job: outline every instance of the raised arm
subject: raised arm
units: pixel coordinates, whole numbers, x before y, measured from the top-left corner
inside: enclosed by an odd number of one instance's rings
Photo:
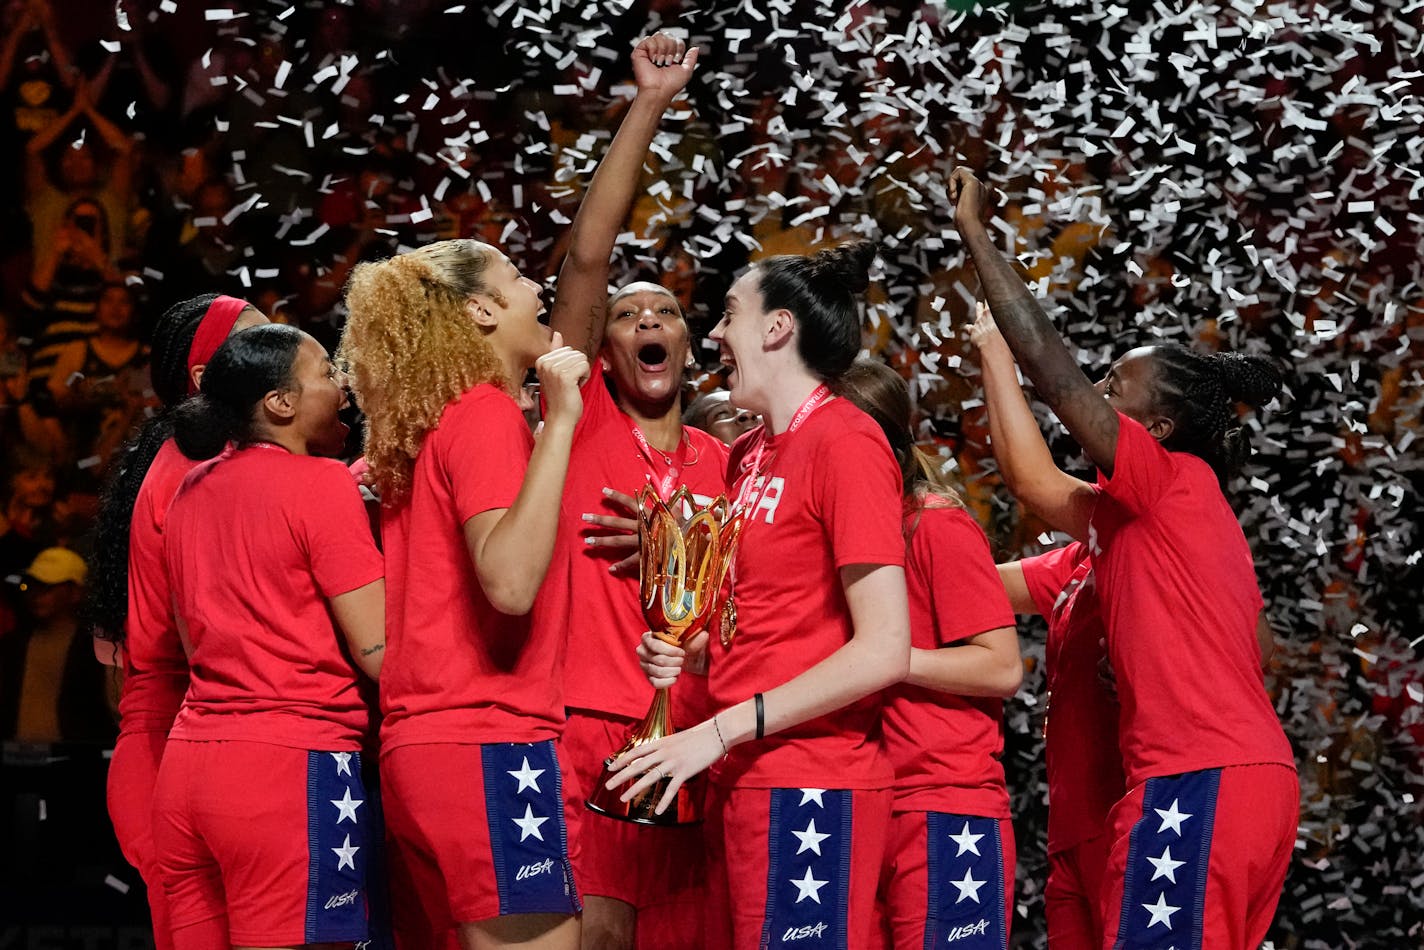
[[[78,80],[79,75],[68,47],[60,35],[55,23],[55,16],[49,0],[30,0],[45,37],[47,47],[62,82],[67,86],[73,87]]]
[[[696,47],[685,50],[683,42],[659,32],[639,42],[633,53],[633,67],[637,88],[636,95],[594,176],[572,224],[569,249],[559,273],[557,295],[551,311],[551,326],[562,334],[566,344],[592,358],[601,345],[607,318],[608,278],[614,243],[631,209],[643,162],[669,105],[685,86],[694,69],[699,54]]]
[[[27,4],[19,14],[13,28],[8,32],[0,43],[0,91],[5,90],[8,86],[13,73],[15,61],[19,45],[24,37],[37,26],[32,7]]]
[[[996,322],[1023,371],[1094,464],[1107,475],[1112,472],[1118,433],[1118,416],[1078,366],[1075,359],[1021,277],[993,243],[984,225],[990,197],[987,188],[965,167],[953,171],[948,186],[950,198],[956,202],[955,222],[979,274],[982,289]]]
[[[26,144],[26,186],[32,190],[40,186],[46,177],[43,159],[44,151],[57,140],[72,123],[81,111],[82,105],[76,92],[75,100],[66,112],[58,116],[48,125],[34,134]]]
[[[96,105],[99,93],[88,84],[84,84],[76,90],[76,100],[106,145],[118,155],[126,157],[132,150],[132,141],[128,135],[99,111]]]
[[[1056,530],[1065,532],[1078,540],[1085,540],[1097,493],[1091,485],[1060,470],[1053,459],[1037,422],[1019,386],[1013,355],[997,327],[988,307],[979,303],[976,321],[971,330],[971,340],[979,351],[992,448],[1005,484],[1018,500]]]

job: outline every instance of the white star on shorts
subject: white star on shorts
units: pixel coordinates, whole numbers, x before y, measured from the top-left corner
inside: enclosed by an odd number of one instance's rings
[[[526,804],[526,811],[524,817],[511,819],[521,830],[521,842],[531,836],[540,840],[544,840],[540,831],[540,825],[550,819],[546,817],[535,817],[532,813],[532,805]]]
[[[962,830],[959,834],[948,836],[959,846],[956,856],[962,856],[967,852],[971,852],[977,856],[981,855],[976,842],[985,836],[981,834],[971,834],[967,820],[965,822]]]
[[[330,849],[339,857],[338,871],[344,868],[351,867],[354,871],[354,856],[360,850],[360,846],[352,846],[350,842],[350,835],[347,833],[342,847]]]
[[[351,775],[350,764],[352,753],[348,752],[331,753],[331,754],[336,763],[338,775]]]
[[[1162,833],[1169,827],[1180,837],[1182,833],[1181,824],[1193,815],[1189,813],[1183,813],[1178,810],[1179,799],[1174,799],[1167,810],[1153,809],[1162,821],[1157,833]]]
[[[949,881],[960,891],[956,900],[956,904],[966,899],[972,899],[976,904],[981,902],[977,895],[978,891],[987,881],[976,880],[972,878],[971,869],[966,869],[964,878],[959,881]]]
[[[811,849],[817,856],[821,855],[820,843],[832,836],[824,833],[818,833],[813,818],[811,818],[806,829],[802,831],[792,831],[793,835],[799,839],[800,843],[797,854]]]
[[[547,770],[541,769],[537,770],[531,769],[526,755],[520,769],[506,771],[509,775],[518,781],[517,794],[530,787],[537,793],[541,793],[541,789],[537,781],[538,777]]]
[[[1165,924],[1168,929],[1172,930],[1171,915],[1179,911],[1180,907],[1173,906],[1166,903],[1165,892],[1159,895],[1158,901],[1154,904],[1144,903],[1140,905],[1150,913],[1151,918],[1148,924],[1149,928],[1160,923]]]
[[[821,903],[818,894],[820,888],[830,882],[815,879],[812,874],[811,868],[807,867],[804,878],[798,880],[794,878],[789,881],[799,890],[795,903],[799,903],[809,897],[818,904]]]
[[[1149,855],[1146,860],[1152,864],[1155,870],[1151,880],[1155,881],[1161,877],[1167,877],[1171,883],[1175,884],[1175,869],[1185,864],[1186,862],[1174,860],[1170,852],[1171,847],[1167,846],[1160,857],[1154,858]]]
[[[331,800],[331,804],[335,805],[339,810],[337,825],[348,818],[354,823],[358,823],[356,810],[365,800],[354,800],[351,796],[351,790],[347,786],[342,800]]]
[[[803,806],[812,801],[819,806],[824,808],[824,804],[822,797],[827,789],[807,788],[801,788],[802,797],[799,805]]]

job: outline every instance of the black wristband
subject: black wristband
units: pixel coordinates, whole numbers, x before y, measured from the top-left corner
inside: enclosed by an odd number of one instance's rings
[[[764,699],[762,693],[756,693],[754,697],[756,722],[755,737],[758,741],[764,737],[765,720],[764,715]]]

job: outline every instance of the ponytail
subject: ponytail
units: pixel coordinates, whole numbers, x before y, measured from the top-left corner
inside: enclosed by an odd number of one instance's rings
[[[200,461],[216,457],[230,441],[240,441],[243,419],[226,405],[200,392],[181,403],[173,412],[173,435],[178,448],[190,459]]]
[[[859,359],[840,375],[833,387],[838,395],[848,400],[877,423],[886,437],[901,474],[903,507],[907,516],[923,508],[929,494],[943,496],[944,501],[935,507],[963,507],[963,503],[956,492],[942,481],[934,461],[917,447],[911,427],[912,411],[908,385],[896,371],[883,363],[872,359]],[[914,530],[913,523],[906,532],[907,540]]]

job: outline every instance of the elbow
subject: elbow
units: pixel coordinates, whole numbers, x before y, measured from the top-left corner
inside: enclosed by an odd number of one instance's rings
[[[572,236],[569,248],[565,256],[564,269],[574,273],[592,273],[599,270],[606,270],[610,265],[610,259],[608,255],[602,255],[591,253],[586,240],[581,239],[581,235],[576,231]]]
[[[1001,458],[998,453],[1000,445],[994,443],[995,455],[998,466],[999,475],[1003,484],[1015,498],[1022,500],[1027,491],[1024,481],[1018,468],[1005,458]],[[1007,456],[1008,452],[1002,453]]]
[[[908,629],[905,629],[903,637],[897,638],[898,649],[887,650],[877,668],[879,682],[876,685],[875,689],[884,689],[906,680],[911,672],[911,660],[910,639]]]
[[[1016,656],[1012,665],[1005,664],[1002,668],[998,670],[989,685],[993,690],[993,695],[1002,699],[1012,698],[1018,691],[1022,683],[1024,669],[1022,660]]]
[[[510,616],[524,616],[531,612],[538,589],[519,584],[493,583],[482,585],[487,599],[492,607],[501,613]]]

